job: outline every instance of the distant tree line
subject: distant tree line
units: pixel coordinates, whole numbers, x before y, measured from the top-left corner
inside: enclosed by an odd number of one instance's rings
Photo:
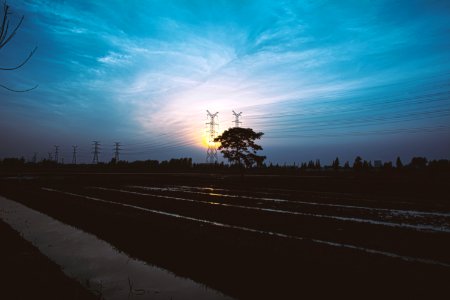
[[[72,169],[105,169],[152,170],[174,170],[215,171],[228,170],[232,171],[241,168],[236,164],[231,164],[219,163],[213,164],[193,163],[192,158],[176,158],[161,161],[155,160],[147,160],[127,161],[121,160],[116,162],[113,158],[109,163],[87,164],[66,164],[58,163],[54,160],[44,159],[40,161],[28,161],[23,157],[19,158],[8,158],[0,159],[0,170],[29,169],[51,169],[55,168]],[[379,161],[367,161],[358,155],[351,164],[348,160],[342,164],[337,156],[330,165],[323,165],[319,159],[306,162],[289,164],[268,164],[264,163],[246,168],[250,171],[256,172],[260,171],[265,173],[290,171],[301,172],[310,172],[327,171],[342,172],[351,171],[355,172],[386,171],[430,170],[441,171],[450,171],[450,160],[445,159],[437,160],[429,160],[424,157],[413,157],[409,163],[405,164],[398,156],[394,164],[390,161],[382,163]]]
[[[422,170],[426,169],[433,170],[450,170],[450,160],[445,159],[435,160],[429,160],[424,157],[413,157],[409,163],[404,164],[399,156],[396,158],[395,165],[390,161],[382,163],[381,161],[371,161],[363,160],[361,156],[357,156],[352,164],[348,161],[343,164],[342,165],[338,157],[329,165],[322,166],[320,160],[311,160],[308,162],[304,162],[299,165],[289,165],[269,164],[268,168],[296,168],[307,171],[321,170],[322,171],[329,170],[340,171],[351,170],[359,172],[383,170]]]
[[[44,159],[38,162],[26,161],[24,157],[19,158],[6,158],[0,161],[0,168],[15,168],[19,167],[42,168],[73,168],[110,169],[149,169],[158,168],[181,169],[189,169],[193,167],[192,158],[179,158],[161,161],[155,160],[138,160],[130,162],[123,160],[117,161],[113,158],[109,163],[100,162],[96,164],[65,164],[49,159]]]

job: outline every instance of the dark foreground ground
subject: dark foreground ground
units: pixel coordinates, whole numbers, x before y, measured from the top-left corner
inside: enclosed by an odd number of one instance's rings
[[[100,299],[95,296],[86,290],[77,282],[68,278],[62,271],[59,266],[55,264],[42,254],[31,244],[21,238],[19,234],[15,231],[7,224],[0,220],[0,235],[1,239],[0,254],[0,288],[1,286],[0,297],[3,299],[87,299]]]
[[[428,298],[448,295],[450,291],[450,205],[448,198],[449,174],[432,175],[428,174],[388,175],[367,174],[306,176],[250,176],[194,174],[92,174],[36,174],[18,176],[9,174],[0,179],[0,194],[98,236],[131,255],[219,290],[231,296],[246,299],[296,299],[306,296],[342,296],[364,298]]]

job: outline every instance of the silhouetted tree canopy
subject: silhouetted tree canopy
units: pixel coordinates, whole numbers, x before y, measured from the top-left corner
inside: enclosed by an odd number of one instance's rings
[[[400,158],[401,157],[397,157],[396,162],[396,167],[399,169],[403,168],[403,164]]]
[[[357,156],[355,159],[353,166],[353,169],[358,170],[362,169],[363,168],[363,164],[362,159],[360,156]]]
[[[316,159],[315,166],[316,169],[321,169],[321,164],[320,159]]]
[[[388,161],[390,162],[386,162],[383,164],[383,168],[387,170],[388,170],[392,169],[393,165],[392,166],[392,162]]]
[[[266,157],[257,155],[257,151],[264,149],[259,145],[255,143],[255,140],[260,139],[264,133],[260,132],[256,133],[250,128],[245,128],[235,127],[227,130],[213,141],[218,142],[222,143],[218,148],[229,162],[238,164],[240,166],[251,167],[256,164],[257,166],[261,166]]]
[[[339,169],[340,165],[340,162],[338,157],[335,157],[337,158],[333,161],[332,166],[332,168],[337,169],[335,170]]]
[[[410,163],[410,167],[415,168],[425,168],[427,166],[428,160],[424,157],[413,157]]]
[[[371,161],[368,161],[364,160],[363,163],[362,168],[365,170],[371,169],[372,167]]]
[[[23,15],[14,27],[10,22],[10,18],[11,14],[9,5],[5,1],[3,4],[3,11],[0,17],[0,51],[10,42],[17,32],[22,23],[24,19]],[[36,46],[28,55],[25,59],[13,66],[5,67],[0,67],[0,71],[11,71],[19,69],[27,63],[33,55],[37,49]],[[37,85],[31,88],[20,90],[11,88],[0,83],[1,88],[14,92],[24,92],[29,91],[35,89]]]

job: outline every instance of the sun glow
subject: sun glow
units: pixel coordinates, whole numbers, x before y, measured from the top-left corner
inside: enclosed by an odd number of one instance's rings
[[[207,148],[211,146],[214,146],[219,147],[220,145],[220,143],[216,143],[212,142],[209,141],[209,134],[205,129],[202,133],[200,142],[200,146],[203,148]],[[217,136],[221,135],[222,134],[224,130],[219,130],[216,135]]]

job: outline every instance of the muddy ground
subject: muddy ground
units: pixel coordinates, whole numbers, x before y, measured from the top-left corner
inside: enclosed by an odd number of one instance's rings
[[[6,223],[0,220],[0,235],[1,239],[0,254],[1,269],[0,274],[1,289],[0,296],[3,299],[91,299],[99,299],[99,296],[85,290],[80,283],[68,278],[63,272],[58,265],[52,262],[30,243],[26,241]]]
[[[389,177],[373,175],[343,176],[252,176],[201,174],[108,174],[78,173],[42,174],[5,174],[0,182],[0,194],[100,237],[130,255],[207,285],[234,297],[246,299],[264,299],[296,298],[307,295],[341,295],[361,297],[376,297],[395,296],[421,298],[445,294],[450,291],[447,283],[450,276],[450,203],[447,198],[448,177],[442,175],[432,178],[428,176],[395,174]]]

